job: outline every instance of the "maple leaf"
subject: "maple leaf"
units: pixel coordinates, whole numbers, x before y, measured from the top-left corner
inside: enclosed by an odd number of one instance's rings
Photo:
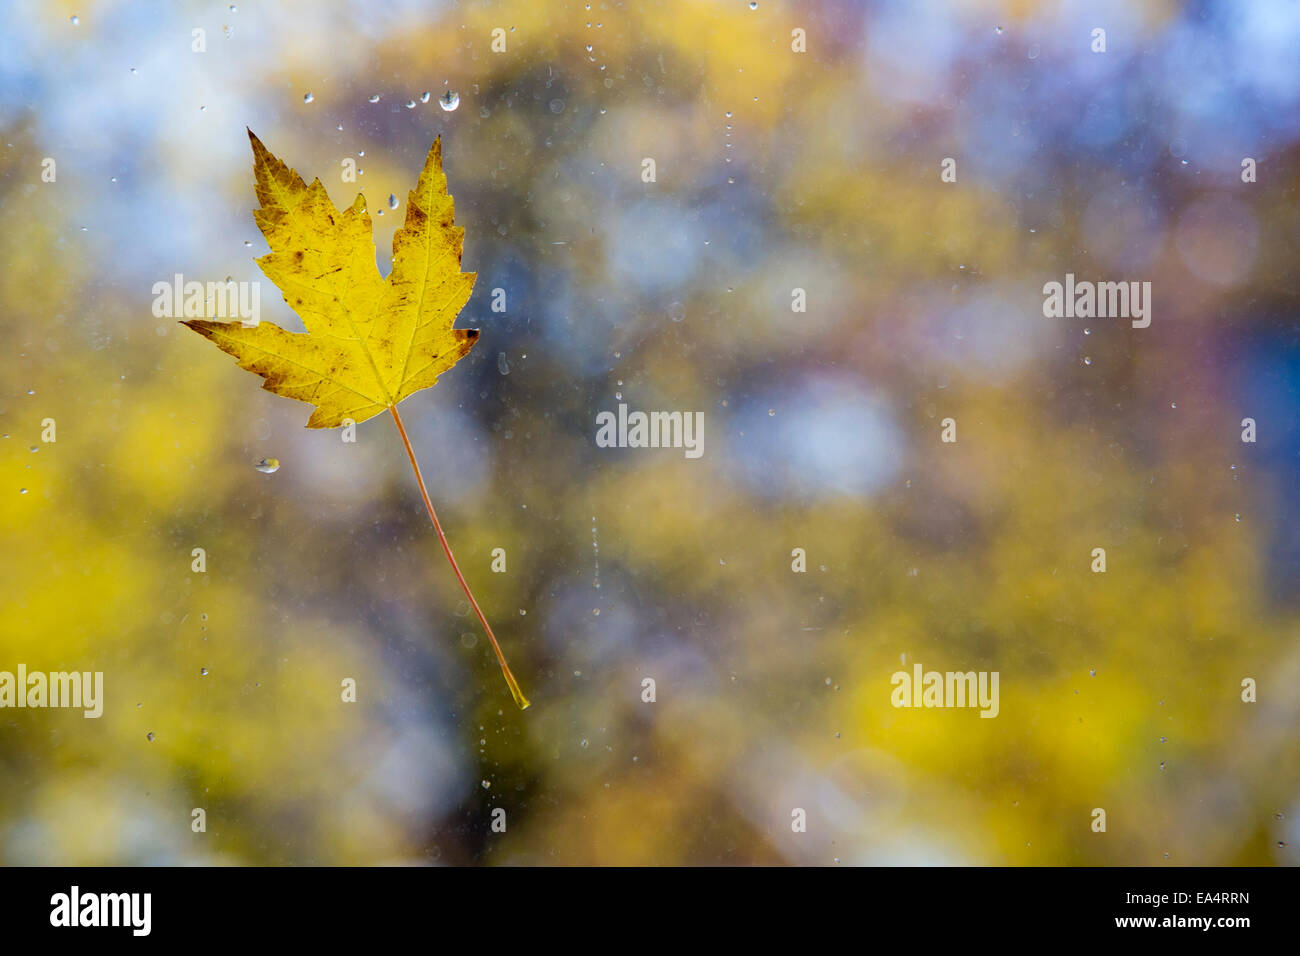
[[[254,217],[272,251],[256,261],[304,323],[306,333],[291,333],[272,323],[246,324],[195,319],[183,323],[235,357],[241,367],[265,378],[264,389],[317,406],[306,427],[337,428],[347,419],[359,423],[392,407],[416,391],[427,388],[469,351],[480,332],[451,327],[471,293],[477,274],[460,271],[465,230],[454,226],[454,207],[442,166],[440,137],[433,143],[415,189],[409,193],[405,223],[393,236],[393,269],[385,281],[376,267],[371,220],[362,194],[342,213],[333,205],[318,177],[311,184],[274,156],[250,130],[257,194],[261,204]]]
[[[263,389],[315,405],[307,428],[333,428],[350,420],[356,424],[387,410],[393,417],[441,545],[494,650],[512,695],[521,710],[529,706],[485,617],[456,562],[432,504],[396,404],[415,392],[429,387],[469,351],[480,332],[452,327],[472,290],[477,274],[460,272],[465,229],[454,226],[454,205],[442,167],[441,138],[434,141],[414,190],[409,193],[405,223],[393,236],[393,269],[385,281],[376,267],[371,220],[362,194],[343,212],[334,207],[318,177],[308,186],[299,174],[271,154],[249,129],[260,208],[253,214],[272,251],[256,261],[305,324],[306,333],[292,333],[272,323],[246,324],[195,319],[181,322],[236,358],[240,367],[264,377]]]

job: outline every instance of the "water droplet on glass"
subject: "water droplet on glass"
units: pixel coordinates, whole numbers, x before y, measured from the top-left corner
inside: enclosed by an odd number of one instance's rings
[[[369,97],[369,102],[373,104],[379,102],[380,98],[380,94],[374,94]]]
[[[155,738],[155,734],[152,732],[148,732],[146,736],[148,741],[152,742]]]
[[[416,107],[416,103],[414,99],[408,99],[406,104],[406,108],[410,109],[414,109]]]
[[[498,370],[501,375],[508,375],[510,371],[510,366],[505,352],[498,352],[497,363]]]
[[[476,646],[478,641],[477,635],[472,632],[465,632],[460,635],[460,640],[463,646],[467,648],[472,648]]]
[[[303,97],[303,102],[306,104],[311,104],[314,100],[314,93],[310,92],[305,93]]]
[[[20,488],[19,494],[21,495],[25,495],[29,492],[27,488]]]
[[[1003,27],[999,26],[998,26],[996,27],[995,28],[995,32],[1000,36],[1003,32]]]
[[[420,101],[423,103],[428,103],[432,94],[428,91],[424,91],[420,96]]]
[[[593,616],[599,616],[600,612],[601,611],[597,608],[592,610]]]
[[[589,743],[588,739],[584,738],[580,740],[580,746],[584,749],[589,748]]]
[[[757,0],[750,0],[748,6],[751,11],[757,10],[758,6]]]
[[[396,194],[390,194],[388,201],[389,208],[394,210],[398,208],[399,201],[395,195]]]
[[[669,317],[674,322],[680,322],[684,321],[686,314],[685,306],[680,301],[670,304],[669,309]]]
[[[1083,331],[1084,335],[1090,335],[1091,333],[1091,329],[1086,327],[1085,327]]]
[[[1089,366],[1093,363],[1090,357],[1085,356],[1083,361],[1085,365]]]
[[[70,18],[70,22],[75,26],[80,24],[80,20],[78,15],[72,15]]]
[[[201,676],[207,676],[209,672],[207,667],[201,667],[200,672]]]
[[[256,470],[262,473],[272,474],[279,470],[280,464],[277,458],[263,458],[254,466]]]
[[[486,790],[490,788],[491,784],[488,780],[481,780],[481,787]]]
[[[550,101],[549,106],[550,111],[554,114],[558,114],[563,112],[565,105],[563,100],[559,99],[554,99]]]
[[[455,110],[459,107],[460,99],[458,92],[450,90],[446,90],[439,99],[439,104],[444,111],[450,112]]]

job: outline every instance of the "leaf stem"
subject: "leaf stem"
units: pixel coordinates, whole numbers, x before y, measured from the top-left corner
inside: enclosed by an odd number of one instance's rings
[[[397,409],[395,405],[389,407],[409,459],[425,505],[443,549],[463,590],[488,636],[514,700],[521,710],[529,708],[530,703],[523,694],[510,668],[495,636],[454,558],[445,534],[434,509],[408,436]]]

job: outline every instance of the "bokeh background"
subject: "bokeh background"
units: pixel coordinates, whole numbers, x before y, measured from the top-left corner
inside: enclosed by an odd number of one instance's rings
[[[1300,239],[1300,3],[1239,2],[548,2],[28,2],[0,12],[0,429],[0,669],[104,671],[106,713],[0,710],[0,861],[6,863],[967,864],[1295,864],[1300,801],[1297,243]],[[534,707],[519,713],[432,533],[390,419],[361,424],[355,445],[304,426],[310,407],[266,393],[226,355],[151,309],[155,281],[260,279],[247,127],[341,205],[368,196],[382,271],[425,152],[439,133],[476,291],[458,324],[483,330],[472,354],[402,409],[449,538]],[[891,708],[889,675],[917,661],[932,669],[1000,671],[1001,715]],[[595,416],[621,399],[634,409],[705,411],[705,455],[595,448]],[[1153,283],[1153,324],[1043,318],[1042,284],[1065,276]],[[263,319],[302,328],[270,282],[263,282]],[[1108,573],[1090,573],[1092,548],[1107,548]],[[1241,442],[1241,418],[1257,419],[1259,443]],[[1108,833],[1090,831],[1092,807],[1107,809]],[[1239,699],[1244,676],[1259,681],[1258,703]],[[958,443],[939,442],[944,417],[957,419]],[[793,807],[808,811],[808,833],[791,833]],[[192,548],[207,549],[207,573],[190,572]],[[1258,183],[1241,182],[1242,158],[1258,161]],[[808,573],[791,573],[793,548],[807,549]],[[958,182],[939,181],[944,157],[957,159]],[[41,443],[41,419],[57,420],[57,443]],[[358,681],[358,703],[339,700],[345,677]],[[1090,51],[1092,28],[1107,30],[1107,53]],[[492,808],[507,810],[507,833],[490,831]],[[507,574],[489,571],[495,547],[507,550]],[[193,807],[207,810],[207,833],[190,831]],[[807,30],[807,53],[790,51],[793,28]],[[657,680],[657,702],[641,702],[642,678]],[[641,182],[642,158],[656,159],[657,182]]]

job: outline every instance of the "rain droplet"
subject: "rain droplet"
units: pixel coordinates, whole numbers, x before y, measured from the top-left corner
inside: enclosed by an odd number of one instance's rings
[[[399,202],[395,194],[390,194],[388,201],[389,208],[394,210],[398,208]]]
[[[406,104],[406,108],[410,109],[414,109],[416,105],[415,99],[408,99]]]
[[[750,0],[748,6],[751,11],[757,10],[758,6],[757,0]]]
[[[207,676],[209,672],[207,667],[201,667],[200,672],[201,676]]]
[[[1085,356],[1084,359],[1084,364],[1088,366],[1092,365],[1092,361],[1090,357]]]
[[[311,104],[314,100],[314,93],[310,92],[305,93],[303,97],[303,102],[306,104]]]
[[[263,458],[254,466],[257,471],[268,474],[272,474],[279,470],[280,464],[279,460],[275,458]]]
[[[80,20],[78,15],[72,15],[70,18],[70,22],[75,26],[79,25]]]
[[[146,736],[148,741],[152,742],[155,738],[155,734],[152,732],[148,732]]]
[[[1089,672],[1091,677],[1095,677],[1097,672],[1095,668],[1091,668]]]
[[[481,787],[486,790],[490,788],[491,784],[488,780],[481,780]]]
[[[467,648],[472,648],[476,646],[478,641],[478,638],[476,634],[472,632],[465,632],[460,635],[460,640],[463,646]]]
[[[420,96],[420,101],[423,103],[428,103],[432,94],[428,91],[424,91]]]
[[[599,616],[600,612],[601,611],[597,608],[592,610],[593,616]]]
[[[684,321],[686,314],[685,306],[679,301],[672,303],[669,307],[669,317],[674,322],[680,322]]]
[[[460,99],[458,92],[450,90],[446,90],[439,99],[439,104],[443,110],[449,112],[454,111],[459,107]]]
[[[497,363],[498,370],[501,375],[508,375],[510,371],[510,366],[505,352],[498,352]]]
[[[380,94],[374,94],[369,97],[369,102],[373,104],[379,102],[380,98]]]
[[[769,417],[774,417],[776,413],[774,409],[769,409],[768,412]]]
[[[29,492],[27,488],[20,488],[20,495],[25,495]]]

